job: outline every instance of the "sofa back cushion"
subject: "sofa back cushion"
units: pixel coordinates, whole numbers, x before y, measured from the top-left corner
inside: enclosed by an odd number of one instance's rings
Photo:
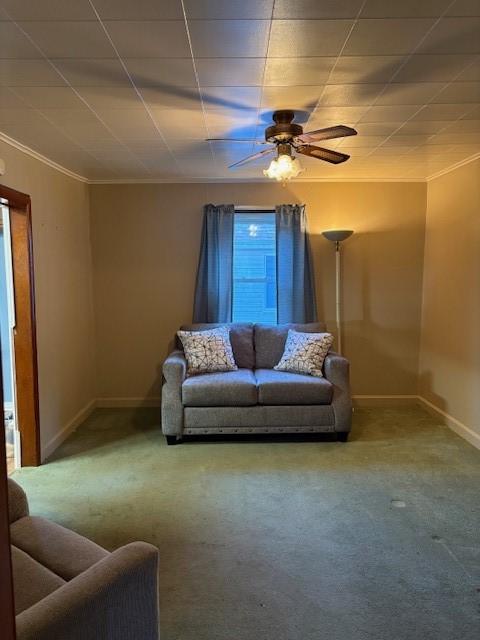
[[[236,364],[240,368],[254,369],[255,365],[255,359],[253,335],[254,325],[250,323],[194,323],[196,324],[184,325],[181,328],[182,331],[202,331],[218,327],[225,326],[230,329],[230,340]],[[177,347],[183,350],[180,342],[177,336]]]
[[[307,333],[325,332],[325,324],[320,322],[301,324],[291,323],[279,325],[256,324],[254,330],[254,338],[257,369],[271,369],[278,364],[283,354],[289,329]]]

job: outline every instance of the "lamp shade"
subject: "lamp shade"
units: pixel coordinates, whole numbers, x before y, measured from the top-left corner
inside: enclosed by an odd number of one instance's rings
[[[353,230],[328,230],[321,233],[327,239],[333,242],[342,242],[348,238],[354,233]]]

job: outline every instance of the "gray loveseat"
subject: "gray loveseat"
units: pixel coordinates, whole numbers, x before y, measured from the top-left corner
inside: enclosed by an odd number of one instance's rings
[[[233,323],[229,325],[233,352],[239,369],[235,371],[187,376],[187,363],[179,341],[176,350],[168,356],[163,366],[164,385],[162,391],[162,430],[169,444],[176,444],[186,435],[334,432],[339,440],[346,441],[351,427],[351,398],[349,384],[349,363],[345,358],[330,352],[324,361],[324,378],[277,371],[273,369],[282,356],[289,327],[306,332],[317,332],[326,330],[322,323],[275,325]],[[204,330],[222,325],[214,324],[195,324],[182,327],[183,330]]]
[[[8,485],[9,513],[17,640],[159,640],[158,603],[158,550],[150,544],[139,542],[130,543],[111,553],[85,538],[59,525],[37,516],[30,516],[26,495],[18,484],[9,478]]]

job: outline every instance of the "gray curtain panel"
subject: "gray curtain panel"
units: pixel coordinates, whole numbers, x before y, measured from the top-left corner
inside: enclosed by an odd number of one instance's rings
[[[317,318],[314,275],[310,245],[308,235],[306,214],[304,205],[291,205],[285,204],[276,206],[277,247],[277,324],[315,322]]]
[[[226,323],[232,321],[232,269],[233,251],[234,205],[230,204],[217,206],[210,204],[205,206],[200,256],[197,277],[194,303],[193,322]]]

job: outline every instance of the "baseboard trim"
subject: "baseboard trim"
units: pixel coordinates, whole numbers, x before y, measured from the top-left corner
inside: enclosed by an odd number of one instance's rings
[[[429,414],[436,418],[440,418],[443,423],[456,433],[475,447],[480,449],[480,435],[455,418],[432,403],[422,396],[417,396],[419,405],[425,408]]]
[[[417,395],[353,395],[352,397],[353,405],[357,407],[373,407],[377,406],[384,407],[391,407],[409,405],[413,405],[417,403]]]
[[[160,407],[161,403],[161,399],[160,396],[154,396],[146,398],[138,397],[108,397],[98,398],[95,405],[99,408],[131,408]]]
[[[42,448],[41,455],[42,463],[61,445],[63,441],[81,425],[89,416],[93,412],[97,405],[97,400],[92,400],[84,407]]]

